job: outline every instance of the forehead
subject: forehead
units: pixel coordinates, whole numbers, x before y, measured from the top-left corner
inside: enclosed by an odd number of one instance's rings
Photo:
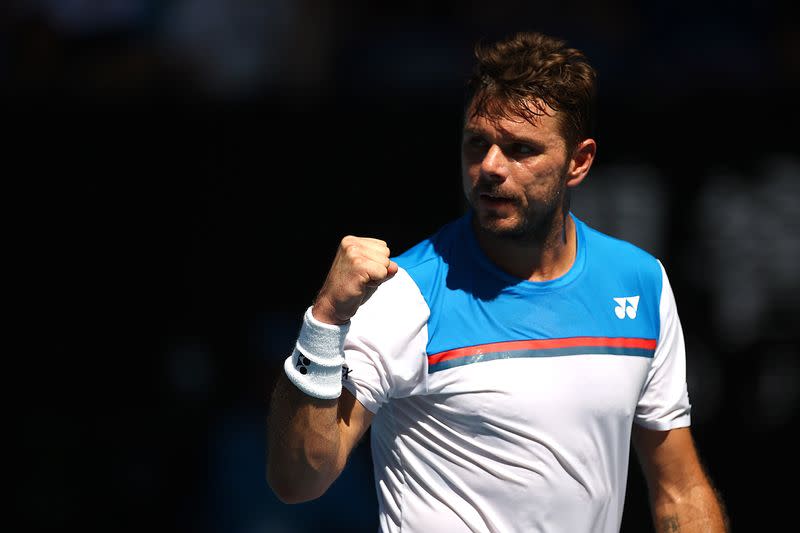
[[[486,133],[491,132],[499,135],[549,137],[554,135],[561,137],[559,112],[542,102],[538,102],[539,105],[529,105],[528,109],[532,112],[524,116],[518,112],[503,105],[497,105],[497,100],[488,107],[475,114],[474,100],[467,112],[464,129]]]
[[[535,116],[525,117],[515,114],[509,113],[509,116],[504,116],[484,114],[476,114],[469,110],[464,125],[464,131],[469,132],[475,132],[487,135],[502,137],[531,138],[544,141],[550,139],[561,139],[561,133],[558,112],[545,105],[542,113]]]

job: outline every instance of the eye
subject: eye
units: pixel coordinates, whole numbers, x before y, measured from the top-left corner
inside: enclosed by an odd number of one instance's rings
[[[513,153],[519,155],[531,155],[537,152],[536,151],[535,148],[529,145],[522,143],[514,143],[511,147]]]
[[[489,144],[483,137],[475,135],[471,135],[473,136],[468,136],[465,140],[465,144],[470,147],[476,149],[484,150],[488,148]]]

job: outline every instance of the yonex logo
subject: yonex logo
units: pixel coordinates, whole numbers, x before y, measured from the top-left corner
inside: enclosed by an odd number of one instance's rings
[[[637,312],[640,296],[636,296],[613,298],[614,301],[618,304],[614,309],[616,315],[619,319],[623,319],[627,316],[631,319],[635,319],[637,315]]]
[[[304,375],[308,373],[308,366],[310,366],[311,362],[307,357],[300,353],[298,353],[298,357],[296,367],[299,372]]]

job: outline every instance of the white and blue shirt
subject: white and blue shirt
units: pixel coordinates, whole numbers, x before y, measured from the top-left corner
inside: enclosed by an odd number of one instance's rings
[[[377,290],[352,318],[344,349],[348,372],[343,384],[374,415],[370,435],[382,532],[619,532],[625,495],[632,422],[659,431],[690,425],[683,335],[671,288],[663,264],[645,251],[590,228],[573,215],[577,234],[577,256],[567,274],[547,282],[532,282],[512,277],[491,263],[476,243],[468,212],[396,258],[400,271]]]

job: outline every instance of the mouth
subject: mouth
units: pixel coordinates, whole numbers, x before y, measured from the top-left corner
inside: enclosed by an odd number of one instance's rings
[[[479,199],[480,203],[485,207],[494,209],[506,207],[513,205],[513,199],[508,197],[494,194],[486,193],[479,193]]]

